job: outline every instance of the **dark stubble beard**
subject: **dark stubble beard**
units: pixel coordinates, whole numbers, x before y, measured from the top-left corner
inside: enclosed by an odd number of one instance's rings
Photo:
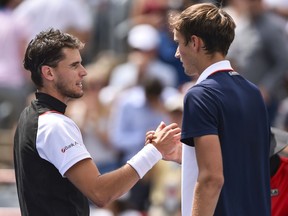
[[[61,82],[57,82],[55,85],[55,86],[58,91],[59,92],[66,97],[72,98],[74,99],[81,98],[83,95],[84,94],[82,90],[82,92],[77,92],[69,89],[65,83]]]

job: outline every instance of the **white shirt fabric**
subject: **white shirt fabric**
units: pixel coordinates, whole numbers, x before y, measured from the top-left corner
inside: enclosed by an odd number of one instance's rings
[[[72,120],[66,116],[62,114],[53,112],[49,112],[43,114],[39,116],[38,123],[38,127],[36,143],[36,147],[41,158],[45,159],[54,165],[59,171],[64,178],[65,172],[75,164],[80,161],[87,158],[91,158],[91,157],[85,146],[83,142],[82,137],[80,130],[76,124]]]
[[[195,149],[195,147],[190,146],[183,144],[182,159],[182,171],[181,175],[182,181],[181,188],[182,200],[181,202],[182,216],[185,216],[192,215],[192,211],[194,194],[194,189],[197,181],[198,175],[198,166],[196,158]]]

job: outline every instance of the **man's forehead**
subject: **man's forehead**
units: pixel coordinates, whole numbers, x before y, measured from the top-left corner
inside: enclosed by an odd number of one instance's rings
[[[82,60],[80,53],[81,52],[77,49],[65,48],[64,47],[62,51],[63,55],[63,60],[62,58],[60,62],[59,60],[59,64],[61,62],[65,62],[69,64],[71,64],[75,62],[81,62]]]
[[[67,48],[63,48],[63,49],[62,51],[66,59],[67,58],[74,58],[72,57],[77,58],[75,57],[79,58],[80,56],[80,51],[77,49]]]

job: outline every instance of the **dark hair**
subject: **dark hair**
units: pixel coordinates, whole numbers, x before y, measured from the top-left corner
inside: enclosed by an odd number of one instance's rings
[[[11,0],[0,0],[0,8],[3,8],[7,6],[10,1]]]
[[[53,28],[46,31],[40,32],[29,44],[26,50],[24,61],[24,69],[31,71],[31,78],[34,83],[37,87],[43,87],[43,82],[41,74],[41,68],[43,65],[47,65],[51,67],[57,67],[58,63],[65,57],[62,51],[64,49],[62,48],[81,49],[85,46],[83,43],[75,37],[66,33],[64,33],[59,30],[54,30]]]
[[[163,83],[158,79],[160,78],[152,77],[146,76],[148,77],[143,78],[140,82],[140,84],[142,84],[144,88],[146,97],[150,98],[153,97],[159,97],[161,95],[163,88]]]
[[[184,37],[186,41],[186,46],[190,41],[192,35],[196,35],[202,39],[205,45],[204,48],[208,54],[219,52],[226,56],[229,48],[235,36],[235,28],[236,26],[231,16],[227,13],[221,8],[219,8],[211,3],[204,3],[200,4],[195,4],[191,6],[186,9],[180,14],[171,18],[170,21],[170,25],[172,29],[177,31],[181,33]]]

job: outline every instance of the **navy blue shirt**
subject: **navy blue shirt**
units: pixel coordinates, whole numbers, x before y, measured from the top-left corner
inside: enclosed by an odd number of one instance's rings
[[[268,120],[266,108],[260,92],[255,85],[246,80],[239,75],[227,71],[212,74],[206,79],[191,88],[187,93],[184,100],[184,108],[182,132],[182,142],[190,146],[194,146],[193,138],[213,134],[218,135],[220,140],[222,155],[224,175],[224,184],[217,205],[214,216],[266,216],[270,215],[270,191],[269,158],[270,128]]]

